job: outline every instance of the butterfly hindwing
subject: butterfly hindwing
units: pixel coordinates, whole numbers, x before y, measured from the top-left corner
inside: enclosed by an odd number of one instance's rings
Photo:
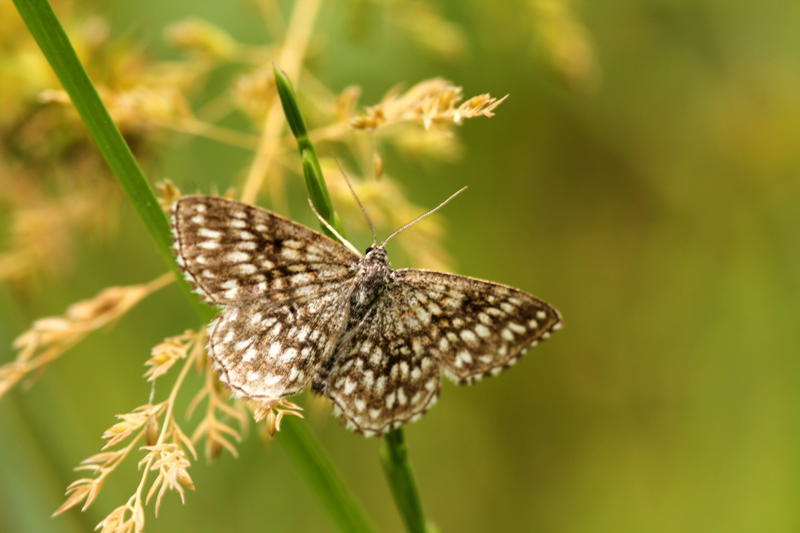
[[[439,362],[435,354],[436,335],[427,328],[429,324],[419,318],[413,302],[413,288],[392,282],[378,298],[363,323],[356,325],[352,337],[337,349],[337,357],[331,374],[324,379],[324,388],[315,383],[315,388],[322,388],[335,405],[335,410],[351,429],[363,433],[367,436],[398,427],[423,415],[438,399],[440,388]],[[343,334],[345,338],[352,333],[348,331]]]
[[[276,402],[287,396],[301,392],[313,376],[321,361],[331,354],[340,335],[348,310],[348,301],[352,283],[342,282],[326,292],[281,303],[266,303],[256,300],[225,308],[209,327],[209,354],[220,377],[238,396],[267,403]]]

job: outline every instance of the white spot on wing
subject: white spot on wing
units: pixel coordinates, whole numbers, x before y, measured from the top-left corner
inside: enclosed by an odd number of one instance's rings
[[[254,339],[250,338],[238,342],[234,345],[234,349],[238,351],[246,348],[252,344],[253,340]]]
[[[235,299],[239,289],[238,287],[234,287],[224,292],[223,296],[227,299]]]
[[[383,353],[381,348],[376,346],[373,352],[370,357],[370,363],[375,367],[380,367],[383,357]],[[363,348],[362,351],[363,353]]]
[[[370,370],[368,370],[364,372],[362,379],[365,388],[369,390],[370,389],[371,389],[374,383],[374,372]]]
[[[205,228],[198,228],[198,235],[204,237],[212,239],[218,239],[222,236],[222,232]]]
[[[514,332],[515,332],[519,334],[525,333],[527,329],[523,326],[514,322],[509,322],[506,326]]]
[[[424,347],[420,338],[415,336],[412,340],[412,348],[415,354],[420,355],[424,354]],[[400,364],[405,364],[405,362],[404,362]],[[407,369],[407,364],[406,366],[406,371]]]
[[[285,349],[279,360],[282,363],[289,363],[293,361],[298,355],[298,351],[292,347],[288,347],[290,348]]]
[[[270,346],[268,353],[269,358],[277,358],[278,356],[281,352],[281,344],[278,342],[273,342]]]
[[[376,381],[375,384],[374,391],[378,396],[382,395],[385,389],[385,387],[387,379],[385,376],[379,376]]]
[[[227,254],[226,259],[232,262],[239,263],[249,261],[250,255],[246,253],[238,251],[234,251]]]
[[[242,274],[248,275],[253,274],[257,272],[257,267],[251,264],[247,263],[240,264],[235,268]]]
[[[463,330],[460,332],[460,336],[463,341],[472,344],[477,344],[477,338],[475,333],[470,330]]]

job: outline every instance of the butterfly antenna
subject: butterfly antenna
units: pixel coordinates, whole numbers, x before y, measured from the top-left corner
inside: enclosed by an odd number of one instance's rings
[[[342,243],[351,251],[355,253],[358,257],[363,258],[362,254],[348,241],[335,230],[317,211],[314,206],[310,198],[309,199],[309,204],[312,210],[316,216],[324,226],[328,228],[339,240]]]
[[[376,231],[364,207],[351,184],[338,158],[334,154],[334,158],[350,190],[357,202],[371,229],[373,237],[373,246],[377,246],[377,236]]]
[[[462,192],[468,188],[466,186],[461,189],[452,195],[440,204],[435,208],[407,224],[389,236],[380,247],[385,247],[389,240],[406,229],[412,226],[421,220],[437,211],[445,205]]]

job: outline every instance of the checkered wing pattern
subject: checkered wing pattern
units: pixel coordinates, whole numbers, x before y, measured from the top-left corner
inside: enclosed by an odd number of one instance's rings
[[[340,244],[317,232],[265,210],[228,199],[198,195],[182,197],[174,203],[170,213],[177,260],[193,288],[210,304],[224,306],[241,303],[256,298],[263,303],[285,302],[289,300],[326,292],[343,280],[351,278],[360,258]]]
[[[300,392],[305,388],[322,360],[330,356],[341,333],[342,325],[346,323],[349,296],[352,290],[352,280],[336,285],[326,292],[281,303],[267,303],[257,300],[225,308],[209,327],[209,353],[222,382],[227,384],[237,396],[269,403]]]
[[[397,282],[387,287],[372,309],[345,344],[339,347],[335,365],[322,388],[335,405],[334,411],[350,429],[369,436],[392,429],[422,416],[438,399],[440,388],[439,362],[435,348],[439,333],[428,329],[429,322],[421,320],[415,309],[415,290],[411,287]]]
[[[445,375],[460,384],[470,384],[485,377],[498,374],[516,363],[527,350],[550,336],[553,331],[561,328],[561,318],[558,311],[543,301],[518,289],[465,276],[414,269],[402,269],[395,272],[396,280],[410,288],[412,296],[408,299],[408,313],[415,313],[431,343],[431,352],[437,356]]]
[[[264,210],[228,199],[187,195],[173,204],[171,218],[178,263],[189,281],[207,302],[224,308],[209,327],[209,354],[221,378],[237,395],[269,405],[303,390],[313,376],[313,389],[330,397],[337,415],[353,430],[368,435],[379,434],[421,417],[439,399],[441,372],[461,384],[469,384],[510,367],[528,350],[561,326],[560,314],[547,303],[511,287],[457,275],[413,269],[391,270],[383,246],[370,248],[363,259],[340,244],[312,230]]]
[[[528,349],[549,336],[552,331],[560,327],[560,316],[554,308],[525,292],[502,285],[457,275],[422,270],[406,269],[397,271],[371,311],[345,344],[339,348],[335,366],[320,388],[334,403],[336,412],[351,429],[369,435],[395,428],[420,417],[437,401],[440,390],[440,370],[459,384],[470,384],[487,376],[496,375],[514,364]]]

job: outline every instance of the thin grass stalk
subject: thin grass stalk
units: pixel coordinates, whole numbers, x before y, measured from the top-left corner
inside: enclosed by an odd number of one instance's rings
[[[276,86],[288,124],[297,142],[302,161],[303,172],[308,193],[317,212],[341,235],[345,235],[343,226],[333,207],[332,203],[315,149],[309,137],[307,127],[299,106],[294,89],[288,77],[277,65],[273,65]],[[321,230],[332,239],[339,240],[322,223]]]
[[[47,0],[13,0],[16,8],[56,74],[99,148],[149,232],[162,256],[181,282],[181,287],[202,320],[207,322],[214,318],[215,310],[199,301],[183,278],[171,251],[172,237],[167,219],[142,171],[98,95],[51,6]],[[284,428],[287,451],[304,478],[319,498],[335,526],[343,532],[373,533],[375,530],[312,434],[301,424],[286,423]]]
[[[396,429],[386,434],[384,438],[384,445],[381,450],[380,455],[384,472],[387,478],[395,500],[407,529],[411,533],[426,533],[425,519],[415,479],[408,459],[407,448],[402,429]]]
[[[303,163],[303,172],[309,195],[318,213],[343,236],[344,232],[339,217],[335,214],[314,147],[309,137],[306,125],[298,104],[295,92],[289,79],[276,65],[274,69],[276,84],[288,123],[296,139]],[[385,434],[380,455],[384,470],[396,503],[407,529],[411,533],[425,533],[425,519],[414,476],[409,460],[402,427]],[[323,224],[323,229],[328,235],[338,240]]]

